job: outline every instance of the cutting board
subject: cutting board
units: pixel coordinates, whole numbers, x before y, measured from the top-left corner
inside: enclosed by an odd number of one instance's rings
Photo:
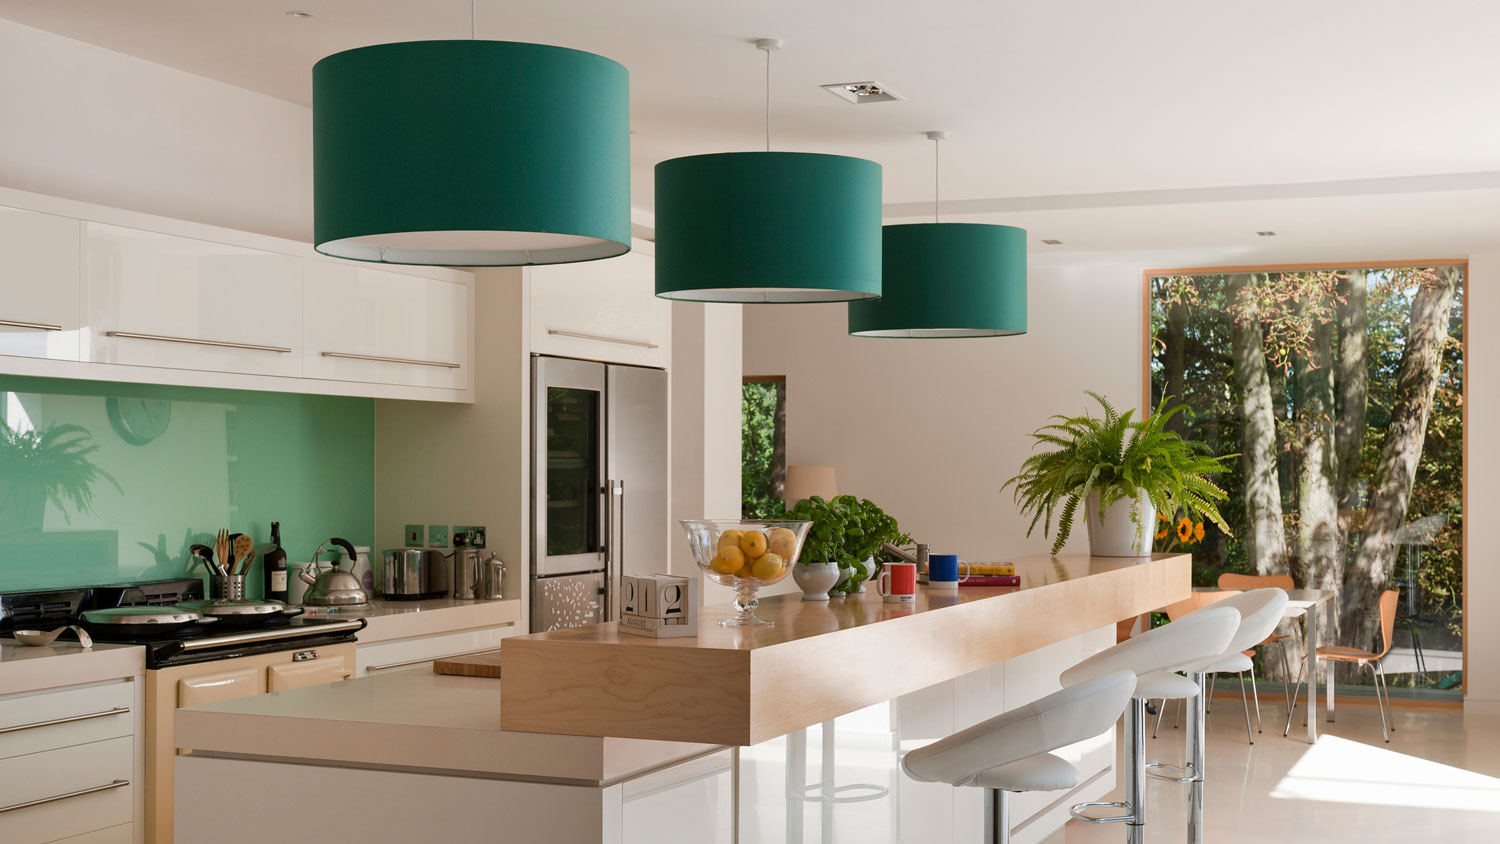
[[[492,678],[497,679],[501,678],[500,649],[484,652],[434,660],[432,669],[436,674]]]

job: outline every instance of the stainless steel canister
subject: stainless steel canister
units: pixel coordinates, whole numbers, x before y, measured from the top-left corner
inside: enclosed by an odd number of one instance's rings
[[[483,569],[479,549],[471,547],[459,547],[454,549],[452,556],[453,563],[452,578],[452,598],[464,600],[473,600],[478,598],[483,586]]]
[[[442,553],[434,550],[415,548],[387,549],[382,556],[382,564],[377,580],[380,596],[389,599],[415,599],[439,597],[448,592],[447,573]]]
[[[483,562],[483,598],[494,600],[503,598],[503,581],[505,573],[505,565],[496,554],[491,553]]]

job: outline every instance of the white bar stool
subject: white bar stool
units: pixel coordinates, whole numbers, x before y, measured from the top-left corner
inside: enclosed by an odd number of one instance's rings
[[[1119,670],[1098,676],[977,724],[905,755],[901,764],[908,776],[920,781],[986,788],[992,793],[992,842],[1008,844],[1010,838],[1009,797],[1010,792],[1070,789],[1078,784],[1078,772],[1071,764],[1050,752],[1109,730],[1130,700],[1137,681],[1133,671]]]
[[[1248,670],[1251,661],[1242,652],[1255,646],[1269,636],[1283,617],[1289,598],[1284,590],[1277,588],[1261,588],[1235,594],[1158,629],[1166,629],[1220,608],[1230,608],[1239,613],[1240,623],[1223,652],[1217,658],[1184,669],[1197,689],[1187,731],[1187,765],[1182,769],[1159,763],[1148,764],[1151,774],[1161,779],[1185,783],[1189,786],[1187,840],[1192,844],[1202,841],[1203,801],[1205,775],[1206,675],[1218,672]],[[1166,776],[1156,772],[1162,770],[1174,771],[1180,776]],[[1250,731],[1248,704],[1245,712],[1247,735]]]
[[[1125,723],[1124,801],[1081,803],[1069,810],[1074,818],[1094,823],[1125,822],[1129,844],[1143,844],[1146,819],[1144,792],[1145,753],[1144,746],[1146,705],[1149,698],[1198,696],[1200,690],[1189,680],[1171,672],[1195,668],[1223,655],[1240,623],[1239,611],[1222,604],[1197,612],[1169,625],[1148,630],[1076,664],[1061,674],[1061,683],[1069,688],[1122,669],[1135,673],[1138,679]],[[1091,817],[1083,810],[1100,807],[1124,809],[1127,814],[1105,817]]]

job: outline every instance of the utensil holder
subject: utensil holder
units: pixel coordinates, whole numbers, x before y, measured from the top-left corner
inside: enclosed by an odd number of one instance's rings
[[[231,600],[238,601],[246,599],[246,575],[229,575],[225,576],[211,575],[210,580],[210,597],[215,600]]]

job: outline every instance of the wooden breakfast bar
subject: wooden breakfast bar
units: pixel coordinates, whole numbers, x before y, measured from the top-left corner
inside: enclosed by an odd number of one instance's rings
[[[216,807],[223,793],[253,793],[304,835],[376,842],[419,840],[439,817],[449,844],[482,844],[499,838],[538,844],[696,844],[739,840],[808,843],[934,841],[976,844],[985,840],[982,791],[911,780],[899,766],[904,753],[1056,690],[1060,671],[1115,642],[1115,622],[1189,596],[1189,556],[1159,555],[1149,558],[1036,557],[1016,560],[1020,587],[920,590],[911,605],[885,604],[875,593],[811,603],[789,594],[763,599],[757,613],[777,622],[770,628],[718,628],[731,607],[707,607],[698,637],[660,640],[617,634],[614,623],[507,639],[501,651],[503,679],[440,676],[420,667],[319,686],[181,709],[176,712],[176,822],[180,840],[251,844],[265,837],[257,825],[225,825]],[[1036,844],[1063,826],[1071,803],[1100,799],[1115,786],[1113,732],[1058,750],[1081,774],[1072,791],[1014,794],[1011,804],[1015,844]],[[340,777],[339,813],[305,796],[318,793],[335,773]],[[392,793],[421,812],[389,812]]]
[[[774,627],[720,627],[715,622],[733,612],[729,604],[705,608],[697,638],[657,639],[619,633],[614,622],[508,639],[502,651],[501,727],[515,731],[749,746],[926,688],[1189,597],[1190,555],[1159,554],[1149,558],[1037,556],[1013,560],[1022,584],[1017,587],[967,587],[946,591],[921,589],[912,604],[883,603],[878,594],[853,595],[826,602],[802,601],[799,594],[762,598],[756,614],[775,622]]]

